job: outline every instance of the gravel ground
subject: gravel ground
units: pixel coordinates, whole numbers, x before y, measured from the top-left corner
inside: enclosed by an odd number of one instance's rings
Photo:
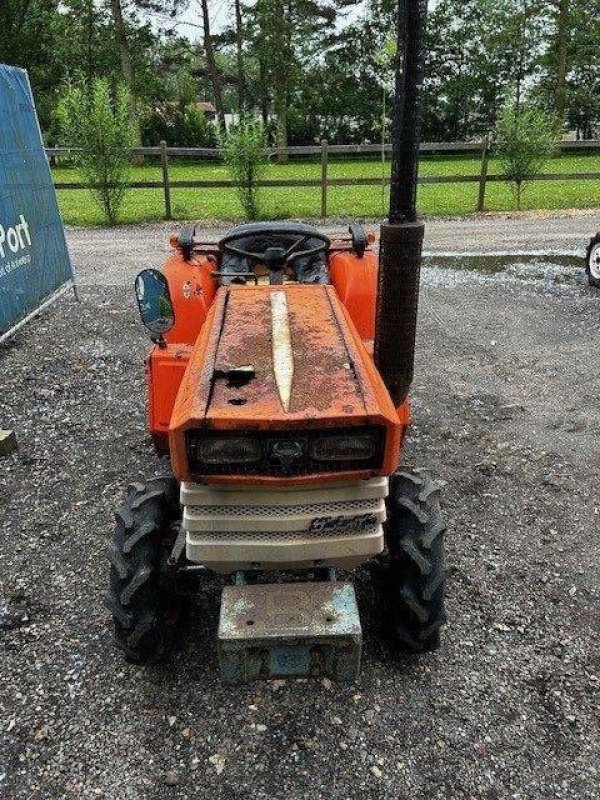
[[[357,686],[349,688],[322,682],[269,682],[229,690],[217,678],[214,638],[220,583],[208,582],[198,600],[188,649],[170,667],[143,669],[124,664],[112,646],[101,596],[107,579],[102,551],[112,528],[111,514],[126,482],[162,471],[144,431],[144,385],[142,361],[148,342],[137,320],[131,292],[117,286],[116,259],[122,272],[162,260],[163,230],[154,225],[147,240],[138,230],[75,232],[70,236],[83,280],[80,305],[67,296],[0,350],[0,424],[17,429],[20,451],[0,462],[0,797],[9,799],[108,798],[115,800],[274,798],[305,799],[404,798],[511,800],[600,797],[598,614],[600,507],[597,490],[600,419],[600,361],[597,343],[599,295],[585,286],[579,270],[528,266],[493,276],[428,267],[424,272],[414,403],[415,420],[406,457],[446,481],[445,507],[449,522],[448,623],[440,651],[419,657],[395,657],[376,636],[377,610],[365,570],[356,579],[366,641],[363,671]]]
[[[427,220],[425,249],[427,253],[545,252],[575,253],[582,255],[590,239],[600,228],[600,209],[553,213],[544,212],[526,212],[519,214],[494,214],[455,218],[439,218]],[[96,228],[73,228],[69,230],[69,239],[81,284],[117,285],[131,282],[141,267],[160,267],[169,250],[168,241],[170,234],[178,228],[178,223],[153,223],[144,225],[122,226],[116,229]],[[198,237],[208,240],[217,240],[227,229],[224,223],[198,225]],[[347,223],[330,220],[320,227],[328,233],[347,231]],[[376,231],[376,223],[366,225]],[[100,253],[101,270],[98,263]]]

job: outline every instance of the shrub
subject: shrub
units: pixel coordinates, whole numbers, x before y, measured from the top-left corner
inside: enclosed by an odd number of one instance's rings
[[[322,124],[319,118],[315,115],[311,113],[305,113],[305,110],[292,106],[288,110],[287,122],[288,142],[288,146],[302,146],[313,145],[317,143],[323,138],[321,131]]]
[[[217,135],[215,126],[205,115],[201,110],[193,106],[188,106],[183,109],[179,107],[169,107],[153,110],[144,117],[141,126],[143,143],[150,146],[156,146],[164,139],[170,147],[196,147],[215,148],[217,144]]]
[[[221,136],[221,146],[223,150],[226,166],[231,177],[236,186],[240,200],[248,220],[254,220],[260,217],[260,211],[258,199],[258,183],[265,172],[268,159],[268,148],[266,132],[262,123],[254,119],[247,117],[241,119],[239,123],[231,127],[227,133]]]
[[[126,192],[130,174],[131,150],[136,139],[131,117],[131,103],[129,93],[124,85],[119,85],[112,96],[107,79],[96,79],[89,88],[82,84],[68,86],[59,104],[58,116],[65,143],[79,149],[74,158],[76,168],[104,213],[109,225],[115,224]]]
[[[555,119],[535,105],[522,106],[518,109],[511,104],[506,106],[500,114],[495,131],[495,145],[503,172],[511,184],[516,195],[517,209],[521,209],[521,197],[523,185],[540,172],[552,155],[557,143],[555,131]]]

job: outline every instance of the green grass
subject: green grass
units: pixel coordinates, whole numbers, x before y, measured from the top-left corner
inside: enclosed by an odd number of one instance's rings
[[[579,181],[556,181],[531,183],[524,190],[522,207],[529,210],[600,207],[600,180]],[[234,189],[173,189],[172,193],[172,209],[175,217],[181,219],[241,219],[243,214]],[[345,186],[328,188],[328,215],[333,216],[364,217],[381,217],[385,212],[388,192],[379,186]],[[419,190],[419,210],[429,215],[450,215],[474,213],[479,184],[456,184],[422,185]],[[266,218],[315,217],[320,214],[320,188],[264,188],[260,194]],[[132,223],[161,219],[165,215],[162,189],[134,189],[127,194],[121,213],[121,222]],[[65,223],[73,225],[103,225],[103,215],[86,190],[62,190],[57,194]],[[438,156],[422,159],[421,172],[422,176],[479,175],[479,158]],[[381,161],[356,158],[339,158],[330,160],[329,173],[330,178],[382,177]],[[173,162],[170,170],[171,180],[228,180],[227,172],[221,164]],[[569,173],[600,172],[600,154],[568,155],[550,161],[544,170],[549,173]],[[267,174],[268,179],[320,179],[320,163],[295,161],[287,165],[270,165]],[[506,183],[488,183],[486,193],[486,209],[490,211],[513,211],[516,207],[513,193]],[[139,181],[161,181],[161,173],[158,165],[149,165],[132,169],[132,179]],[[61,167],[52,170],[56,181],[79,181],[76,170]],[[491,160],[489,174],[500,172],[497,161]],[[389,163],[385,164],[385,173],[389,174]]]

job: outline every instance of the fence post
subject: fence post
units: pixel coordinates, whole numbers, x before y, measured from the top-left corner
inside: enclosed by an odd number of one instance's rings
[[[328,178],[328,142],[324,138],[321,142],[321,217],[324,218],[327,216],[327,200]]]
[[[485,209],[485,200],[486,186],[489,163],[489,140],[487,135],[483,143],[482,157],[481,166],[478,197],[477,210],[478,213],[483,213]]]
[[[160,155],[162,171],[165,208],[165,219],[172,220],[171,203],[170,188],[169,167],[166,141],[162,140],[160,143]]]

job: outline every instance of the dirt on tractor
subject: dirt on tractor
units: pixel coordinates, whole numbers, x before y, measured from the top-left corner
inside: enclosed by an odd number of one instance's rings
[[[187,648],[172,665],[142,668],[124,663],[112,645],[102,598],[107,574],[102,556],[124,483],[167,473],[146,432],[142,362],[148,343],[135,307],[131,278],[140,267],[160,265],[164,250],[149,264],[150,245],[124,231],[89,233],[106,239],[107,246],[90,251],[83,232],[69,237],[81,275],[81,304],[67,297],[1,349],[0,427],[16,429],[19,451],[0,462],[0,796],[11,800],[106,797],[116,800],[268,798],[478,798],[490,800],[598,797],[600,750],[598,738],[598,613],[600,505],[597,482],[600,424],[600,352],[596,344],[600,296],[570,262],[493,271],[466,269],[441,257],[424,264],[413,400],[415,423],[408,434],[406,462],[427,469],[445,484],[442,502],[448,523],[447,625],[438,652],[396,656],[376,634],[377,611],[367,570],[359,570],[355,583],[365,638],[361,677],[355,687],[293,679],[229,688],[220,683],[214,637],[222,579],[207,580],[193,606],[192,634]]]

